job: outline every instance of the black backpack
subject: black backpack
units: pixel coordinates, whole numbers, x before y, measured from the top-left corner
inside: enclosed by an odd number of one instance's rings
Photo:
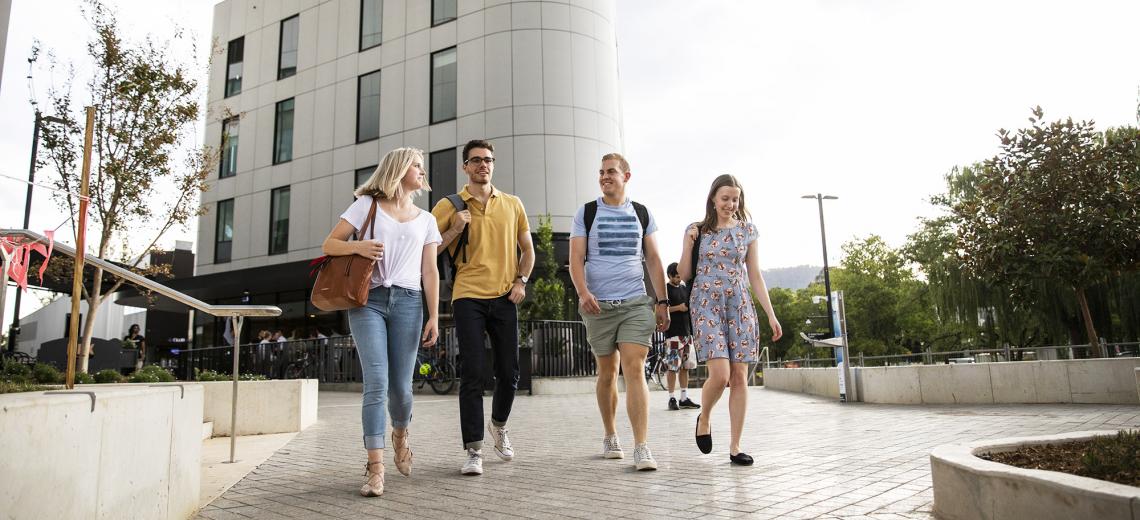
[[[441,299],[449,298],[453,287],[457,270],[457,260],[462,254],[462,261],[467,262],[466,248],[468,241],[469,224],[464,227],[457,240],[454,254],[450,253],[447,247],[441,247],[437,260],[437,267],[441,276]],[[466,203],[459,194],[453,194],[445,197],[453,206],[456,212],[466,210]]]
[[[699,252],[703,234],[701,231],[699,222],[697,223],[698,229],[698,234],[690,254],[691,270],[689,279],[685,281],[691,292],[693,284],[697,275],[697,266],[700,256]]]

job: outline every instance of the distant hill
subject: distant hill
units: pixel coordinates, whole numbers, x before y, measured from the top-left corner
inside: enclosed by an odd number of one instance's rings
[[[763,270],[763,274],[766,285],[770,288],[777,287],[785,288],[795,290],[805,288],[822,272],[822,267],[818,266],[801,265],[792,267],[775,268],[768,270]]]

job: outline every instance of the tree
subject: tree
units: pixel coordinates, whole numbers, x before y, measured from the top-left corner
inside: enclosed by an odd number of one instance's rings
[[[536,234],[536,253],[539,260],[534,278],[530,284],[529,297],[523,306],[522,313],[525,320],[554,320],[563,319],[566,296],[565,287],[558,275],[558,265],[554,250],[552,221],[550,215],[539,216],[539,224]]]
[[[1068,286],[1075,298],[1089,343],[1096,354],[1102,357],[1088,299],[1088,288],[1140,266],[1140,172],[1140,132],[1130,128],[1097,133],[1093,122],[1068,119],[1046,123],[1041,108],[1037,106],[1029,119],[1031,126],[1012,133],[1003,129],[997,132],[1002,146],[999,154],[984,163],[977,173],[977,188],[950,206],[957,229],[957,247],[963,265],[978,279],[1008,287],[1016,300],[1032,298],[1034,284],[1043,280],[1056,280]]]
[[[93,73],[87,84],[90,105],[96,106],[90,192],[90,235],[97,257],[105,258],[114,252],[130,267],[137,267],[166,232],[203,213],[197,202],[217,156],[211,149],[196,150],[187,146],[199,117],[198,84],[190,67],[171,56],[170,42],[160,48],[150,37],[138,45],[123,41],[114,13],[98,0],[88,0],[85,11],[95,35],[88,45]],[[41,145],[60,175],[54,182],[64,192],[78,192],[80,168],[77,163],[82,154],[84,117],[81,108],[74,105],[69,81],[62,89],[52,87],[48,93],[53,114],[65,121],[63,129],[51,124],[42,129]],[[88,309],[82,336],[79,370],[85,373],[96,312],[107,296],[119,289],[123,281],[116,281],[104,292],[102,268],[95,268],[91,287],[83,287]],[[56,193],[56,201],[73,216],[77,210],[77,199]],[[175,31],[171,41],[182,40],[182,31]],[[33,62],[38,55],[38,49],[33,51]],[[149,237],[144,230],[154,228]]]

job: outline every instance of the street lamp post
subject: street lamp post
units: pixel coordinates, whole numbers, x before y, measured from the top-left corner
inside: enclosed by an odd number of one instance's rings
[[[65,120],[52,116],[43,116],[40,111],[36,110],[35,117],[29,174],[22,229],[28,229],[30,222],[30,215],[35,177],[38,149],[38,144],[41,125],[45,123],[55,123],[64,124]],[[14,314],[8,337],[8,351],[14,351],[17,337],[20,333],[20,309],[22,292],[17,289],[14,301]],[[6,281],[6,272],[4,277]]]
[[[827,334],[829,338],[834,336],[834,327],[833,306],[831,297],[831,293],[829,272],[823,209],[822,204],[823,200],[837,200],[838,196],[824,195],[818,193],[814,195],[805,195],[801,197],[807,199],[813,199],[817,200],[818,206],[820,225],[824,267],[823,266],[825,289],[825,297],[827,305],[827,309],[828,329]]]

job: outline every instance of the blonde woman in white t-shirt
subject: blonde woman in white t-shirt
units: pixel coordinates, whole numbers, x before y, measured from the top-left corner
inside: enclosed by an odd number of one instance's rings
[[[323,244],[324,253],[331,256],[356,254],[375,261],[368,304],[348,311],[351,332],[356,344],[364,379],[362,417],[364,445],[367,452],[366,481],[360,491],[363,496],[380,496],[384,489],[384,459],[386,414],[391,417],[393,461],[401,475],[410,476],[412,460],[408,439],[408,426],[412,413],[411,381],[418,347],[434,345],[438,338],[438,274],[436,266],[436,251],[441,239],[433,216],[413,204],[413,199],[421,190],[430,190],[425,179],[423,151],[412,148],[399,148],[388,153],[370,178],[354,192],[358,198],[344,213]],[[373,235],[362,236],[373,199],[378,201]],[[429,317],[421,330],[424,299]],[[358,240],[348,240],[356,232]]]

